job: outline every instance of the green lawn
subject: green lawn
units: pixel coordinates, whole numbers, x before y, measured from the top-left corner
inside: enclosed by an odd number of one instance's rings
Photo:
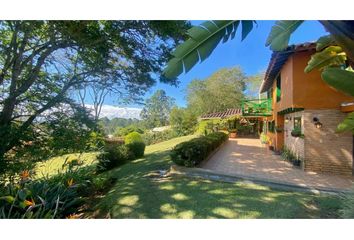
[[[93,164],[96,160],[97,152],[86,152],[88,153],[76,154],[68,154],[51,158],[45,161],[41,162],[36,165],[34,169],[35,173],[35,178],[48,177],[50,177],[56,175],[56,174],[66,172],[64,171],[68,169],[68,165],[65,165],[64,164],[77,159],[82,163],[80,163],[80,167],[88,166],[89,165]]]
[[[328,217],[333,218],[337,217],[340,204],[338,197],[312,195],[307,193],[281,191],[260,185],[240,183],[235,184],[183,178],[165,179],[151,178],[152,173],[158,170],[168,169],[171,163],[168,155],[169,151],[174,145],[192,138],[192,136],[187,136],[174,139],[147,147],[145,157],[134,161],[106,173],[106,174],[118,180],[108,193],[104,194],[93,208],[96,212],[95,217],[128,218],[324,218]]]

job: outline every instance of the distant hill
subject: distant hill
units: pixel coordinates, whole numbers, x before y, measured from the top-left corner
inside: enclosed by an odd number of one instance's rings
[[[140,119],[140,113],[142,109],[138,108],[126,107],[120,107],[109,105],[103,105],[102,108],[100,116],[101,118],[105,118],[105,117],[109,119],[117,118],[136,119]],[[93,111],[93,105],[87,104],[86,103],[86,107],[91,110]]]

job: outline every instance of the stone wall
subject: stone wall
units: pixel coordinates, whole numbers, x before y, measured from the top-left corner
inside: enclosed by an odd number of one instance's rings
[[[335,132],[337,126],[347,115],[335,109],[326,109],[324,110],[305,110],[303,113],[303,124],[305,139],[305,150],[304,154],[305,158],[304,170],[311,171],[344,175],[352,175],[353,155],[353,135],[349,132],[339,134]],[[313,121],[316,116],[323,125],[320,129],[316,128]]]

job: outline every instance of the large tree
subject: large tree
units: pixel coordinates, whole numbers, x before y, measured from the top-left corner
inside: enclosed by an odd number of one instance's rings
[[[41,121],[52,112],[61,106],[75,106],[71,91],[84,88],[93,83],[108,87],[116,93],[122,93],[127,96],[136,96],[143,93],[155,83],[153,75],[159,76],[172,48],[185,37],[184,33],[189,24],[183,21],[33,21],[0,21],[0,160],[3,159],[4,154],[14,147],[20,145],[23,138],[23,134],[33,126],[36,121]],[[165,81],[174,84],[176,81]]]
[[[191,81],[187,88],[187,94],[188,108],[193,109],[197,115],[206,113],[222,111],[226,110],[230,108],[236,108],[241,106],[241,101],[244,96],[243,92],[245,89],[246,79],[245,75],[240,67],[233,67],[231,68],[223,68],[214,73],[209,77],[203,80],[195,80]]]
[[[144,108],[142,110],[140,115],[141,117],[145,122],[147,128],[152,128],[156,127],[165,126],[169,124],[169,117],[171,110],[175,104],[175,102],[174,98],[167,96],[165,91],[163,90],[157,90],[150,98],[146,99]]]

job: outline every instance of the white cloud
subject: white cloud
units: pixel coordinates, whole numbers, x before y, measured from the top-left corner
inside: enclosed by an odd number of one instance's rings
[[[138,108],[124,107],[120,107],[109,105],[103,105],[102,108],[100,116],[100,118],[106,117],[110,119],[115,118],[133,118],[140,119],[140,113],[142,109]],[[93,112],[93,105],[87,104],[86,103],[86,108],[91,109]]]

